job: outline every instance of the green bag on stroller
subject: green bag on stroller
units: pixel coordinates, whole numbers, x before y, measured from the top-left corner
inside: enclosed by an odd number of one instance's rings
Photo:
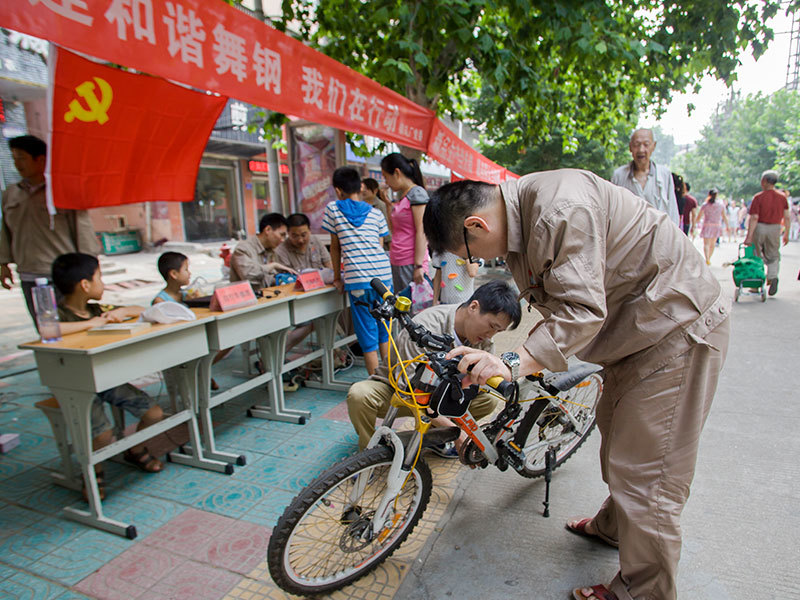
[[[737,287],[742,286],[752,288],[759,288],[764,284],[765,278],[765,271],[763,259],[755,255],[753,246],[744,247],[744,257],[740,249],[740,258],[733,263],[733,278],[734,282]]]

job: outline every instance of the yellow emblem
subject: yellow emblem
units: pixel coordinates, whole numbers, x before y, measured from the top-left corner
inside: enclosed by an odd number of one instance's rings
[[[86,80],[75,88],[76,93],[85,100],[88,110],[83,105],[79,99],[73,99],[69,104],[69,109],[64,116],[65,121],[70,123],[77,119],[84,122],[91,122],[96,121],[101,125],[109,120],[107,112],[112,102],[113,94],[111,86],[103,78],[93,77],[101,94],[99,99],[95,89],[95,83]]]

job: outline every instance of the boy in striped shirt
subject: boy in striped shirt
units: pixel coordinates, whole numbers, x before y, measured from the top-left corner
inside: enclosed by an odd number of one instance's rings
[[[388,346],[388,332],[368,311],[380,299],[370,286],[370,281],[377,277],[391,289],[391,265],[383,249],[381,239],[389,234],[385,218],[379,210],[360,200],[361,180],[359,173],[353,167],[339,167],[333,174],[332,181],[338,200],[327,204],[321,228],[331,234],[331,258],[334,274],[334,284],[340,292],[346,291],[349,295],[354,330],[362,350],[368,374],[373,374],[379,364],[378,349],[382,357],[386,357]]]

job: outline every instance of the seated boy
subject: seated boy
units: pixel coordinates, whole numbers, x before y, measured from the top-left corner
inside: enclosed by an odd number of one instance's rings
[[[129,318],[138,316],[145,308],[137,306],[117,307],[102,306],[89,300],[100,301],[104,290],[98,259],[92,256],[80,253],[70,253],[57,256],[52,266],[52,280],[63,296],[58,309],[62,334],[66,335],[79,332],[108,323],[121,322]],[[99,449],[113,442],[111,426],[103,406],[103,402],[125,409],[140,420],[137,429],[142,429],[163,419],[162,410],[149,395],[129,383],[99,393],[96,397],[91,410],[93,449]],[[141,444],[131,448],[125,452],[124,459],[145,471],[153,473],[162,471],[163,463],[149,454],[146,447]],[[105,496],[102,465],[95,465],[101,500]]]
[[[159,272],[166,282],[166,287],[158,293],[151,303],[154,304],[171,301],[181,303],[186,299],[187,293],[182,289],[190,283],[189,259],[184,254],[175,252],[165,252],[158,259],[158,268]]]
[[[321,228],[331,234],[331,255],[334,274],[334,284],[340,292],[347,291],[350,297],[350,309],[355,333],[362,350],[367,371],[371,376],[377,368],[379,347],[382,358],[386,356],[388,344],[388,333],[369,313],[369,308],[380,299],[370,286],[371,279],[378,277],[386,286],[391,287],[391,266],[382,246],[381,238],[388,235],[388,227],[381,212],[360,200],[361,177],[353,167],[340,167],[335,170],[331,180],[339,201],[327,203]],[[345,267],[342,273],[342,261]]]
[[[479,287],[467,301],[460,305],[440,305],[426,309],[415,316],[413,320],[435,334],[445,334],[454,336],[456,345],[464,345],[493,352],[492,337],[499,332],[518,327],[521,317],[520,304],[514,291],[504,281],[494,280]],[[394,392],[389,383],[387,362],[384,360],[376,372],[369,379],[353,384],[348,391],[347,398],[349,417],[359,438],[359,449],[364,449],[374,433],[376,418],[385,416]],[[496,405],[495,397],[482,393],[472,400],[469,409],[476,421],[492,413]],[[409,360],[424,352],[409,337],[405,329],[401,328],[395,340],[402,360]],[[458,441],[430,448],[437,454],[446,458],[458,458],[457,450],[466,439],[466,434],[462,431]],[[452,426],[452,422],[446,417],[439,416],[431,420],[434,426]],[[413,416],[409,409],[402,407],[397,416]],[[397,356],[392,355],[392,365],[398,362]]]

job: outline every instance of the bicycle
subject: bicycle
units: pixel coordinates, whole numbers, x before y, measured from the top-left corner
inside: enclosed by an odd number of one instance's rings
[[[395,298],[378,279],[371,283],[384,301],[370,311],[389,330],[390,354],[398,354],[391,331],[395,318],[424,353],[408,361],[389,362],[391,383],[395,394],[382,426],[377,429],[366,449],[332,466],[301,491],[285,511],[272,531],[267,554],[269,570],[275,583],[289,593],[310,596],[335,591],[366,575],[392,554],[411,533],[427,507],[433,486],[430,468],[420,454],[424,448],[455,440],[463,429],[468,438],[459,451],[460,462],[480,469],[493,465],[504,471],[511,467],[526,478],[545,477],[547,484],[544,516],[548,516],[550,474],[573,455],[588,436],[595,423],[594,410],[602,388],[599,366],[585,363],[561,373],[537,373],[513,383],[496,376],[479,389],[505,400],[505,406],[492,421],[479,427],[467,408],[479,391],[478,385],[462,389],[463,375],[458,372],[458,358],[445,359],[453,343],[452,336],[432,334],[409,317],[410,301],[402,296]],[[415,430],[396,432],[391,427],[401,404],[414,409]],[[430,429],[430,419],[438,414],[449,417],[457,426]],[[402,386],[394,373],[405,380]],[[409,366],[415,370],[408,376]]]

